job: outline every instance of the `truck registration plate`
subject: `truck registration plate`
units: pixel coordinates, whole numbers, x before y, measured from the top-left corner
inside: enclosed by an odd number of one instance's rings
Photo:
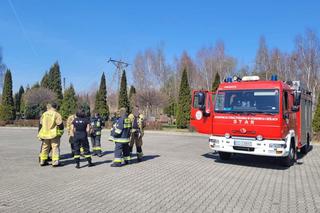
[[[252,142],[250,141],[239,140],[235,140],[234,142],[234,146],[250,147],[252,146]]]

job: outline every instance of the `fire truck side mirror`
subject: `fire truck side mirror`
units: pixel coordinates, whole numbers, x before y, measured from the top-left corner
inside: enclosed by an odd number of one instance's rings
[[[300,106],[301,96],[301,91],[295,91],[293,92],[294,98],[294,103],[293,104],[295,107],[299,107]]]
[[[205,105],[205,94],[202,92],[198,92],[197,96],[198,94],[198,104],[201,109],[203,109]]]

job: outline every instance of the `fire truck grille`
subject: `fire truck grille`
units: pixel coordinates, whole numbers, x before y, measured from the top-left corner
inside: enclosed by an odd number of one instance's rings
[[[255,135],[256,133],[256,131],[248,131],[245,133],[241,133],[240,130],[232,130],[232,133],[237,134],[246,134]]]
[[[234,151],[235,150],[244,151],[248,151],[253,152],[254,150],[254,148],[250,147],[245,147],[237,146],[233,146]]]

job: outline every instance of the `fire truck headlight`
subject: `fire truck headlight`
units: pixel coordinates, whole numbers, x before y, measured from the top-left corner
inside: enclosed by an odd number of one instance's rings
[[[269,148],[275,149],[278,148],[286,148],[286,144],[278,144],[270,143],[269,146]]]
[[[263,139],[262,135],[259,135],[255,138],[259,141],[262,141]]]
[[[225,133],[225,138],[229,139],[231,136],[229,133]]]
[[[219,144],[219,140],[218,139],[210,138],[209,139],[209,143],[215,144]]]

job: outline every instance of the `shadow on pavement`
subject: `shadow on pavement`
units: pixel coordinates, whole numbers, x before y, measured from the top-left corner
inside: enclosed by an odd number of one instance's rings
[[[276,158],[263,156],[257,156],[241,154],[235,154],[228,160],[221,160],[218,153],[214,153],[210,152],[202,155],[204,157],[212,159],[216,162],[219,163],[235,165],[262,168],[280,170],[285,170],[289,168],[281,165],[281,160]],[[303,163],[303,158],[307,155],[304,155],[300,153],[298,153],[297,157],[298,157],[297,161],[294,165],[302,165]],[[310,148],[308,152],[311,152],[313,148],[311,145]]]
[[[74,159],[67,159],[69,160],[61,161],[61,166],[75,165],[75,163]],[[95,165],[96,166],[103,164],[109,163],[113,162],[111,160],[97,161],[96,162],[94,158],[92,161]],[[81,167],[79,168],[86,167],[87,165],[87,160],[83,158],[81,158],[80,161]]]
[[[60,155],[60,159],[63,160],[69,159],[73,159],[73,157],[71,153],[68,153]],[[104,151],[103,153],[102,151],[102,156],[100,157],[102,157],[109,154],[114,153],[114,151]]]
[[[131,162],[132,164],[141,163],[146,162],[144,161],[152,160],[156,158],[160,157],[160,155],[147,155],[143,156],[143,158],[141,162],[138,162],[137,158],[132,159]],[[136,156],[134,153],[132,156]]]
[[[69,159],[73,158],[71,153],[66,153],[68,154],[64,154],[60,155],[60,159],[62,160]]]

